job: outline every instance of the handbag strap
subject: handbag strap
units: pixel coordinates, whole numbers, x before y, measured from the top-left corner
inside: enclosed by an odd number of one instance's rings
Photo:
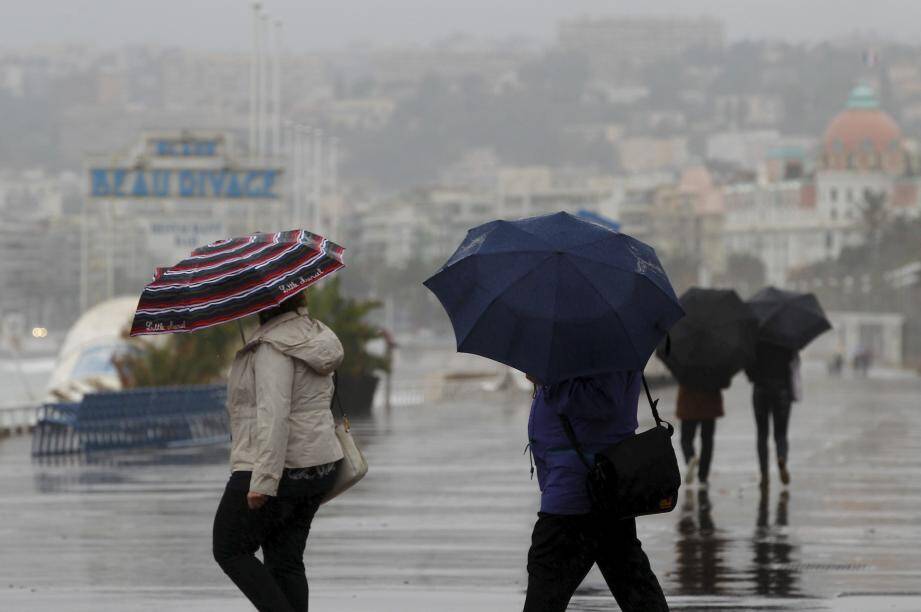
[[[573,427],[567,415],[558,412],[558,415],[565,433],[570,443],[584,465],[591,470],[592,468],[585,457],[581,444],[578,440]],[[641,376],[648,402],[657,426],[665,425],[671,437],[674,431],[673,427],[670,422],[665,421],[661,418],[657,409],[658,399],[653,400],[649,386],[642,372]]]
[[[658,399],[653,400],[649,387],[644,374],[641,373],[642,380],[650,407],[657,426],[661,426],[664,424],[668,432],[669,438],[674,434],[674,426],[669,422],[662,419],[661,418],[657,409]]]
[[[350,421],[342,406],[338,390],[338,372],[334,371],[332,376],[334,385],[334,390],[331,402],[331,411],[333,406],[337,407],[340,414],[340,418],[347,433],[350,429]]]
[[[657,409],[658,399],[653,400],[647,380],[645,379],[645,375],[641,373],[641,376],[647,399],[655,421],[657,426],[661,425],[663,421],[660,417]]]
[[[581,444],[576,437],[575,432],[567,415],[560,413],[558,415],[566,435],[571,445],[578,455],[582,463],[591,471],[592,467],[587,460],[584,454]]]

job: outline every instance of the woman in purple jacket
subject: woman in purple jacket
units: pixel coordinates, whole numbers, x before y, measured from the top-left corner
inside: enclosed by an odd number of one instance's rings
[[[592,454],[634,434],[637,427],[637,409],[641,380],[639,372],[617,372],[570,380],[544,386],[535,381],[535,393],[529,421],[529,442],[536,466],[541,494],[541,506],[528,555],[528,585],[524,612],[564,612],[577,587],[596,562],[615,599],[624,612],[655,612],[669,610],[664,595],[638,539],[634,519],[618,520],[594,514],[587,489],[587,469],[566,436],[559,415],[566,414],[585,453]]]

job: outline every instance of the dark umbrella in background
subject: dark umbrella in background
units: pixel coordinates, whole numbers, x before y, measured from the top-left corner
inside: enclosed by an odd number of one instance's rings
[[[833,328],[814,294],[781,290],[774,287],[767,287],[755,294],[748,302],[759,321],[759,341],[780,346],[795,351],[800,351],[818,336]]]
[[[275,306],[343,266],[343,248],[321,236],[302,230],[272,233],[258,233],[235,239],[219,241],[197,249],[190,256],[172,267],[158,269],[153,281],[145,287],[139,302],[131,328],[131,336],[193,331],[239,319]]]
[[[679,300],[686,314],[669,332],[670,342],[661,344],[657,350],[657,355],[665,364],[680,384],[694,389],[705,390],[717,390],[728,387],[733,376],[754,361],[758,326],[758,320],[747,304],[732,290],[693,288],[685,292]]]
[[[484,356],[527,373],[548,384],[576,376],[619,370],[642,370],[657,345],[683,312],[653,248],[633,238],[563,212],[513,221],[493,221],[470,230],[461,245],[444,266],[423,284],[439,298],[453,325],[458,351]]]

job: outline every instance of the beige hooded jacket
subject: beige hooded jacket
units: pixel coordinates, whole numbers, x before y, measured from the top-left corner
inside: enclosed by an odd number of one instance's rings
[[[228,409],[231,426],[231,471],[253,471],[249,491],[274,496],[284,468],[304,468],[334,462],[344,457],[335,432],[335,423],[330,407],[334,387],[331,373],[341,364],[344,354],[340,341],[326,325],[310,318],[305,307],[295,312],[284,313],[263,324],[235,357],[228,380]]]

